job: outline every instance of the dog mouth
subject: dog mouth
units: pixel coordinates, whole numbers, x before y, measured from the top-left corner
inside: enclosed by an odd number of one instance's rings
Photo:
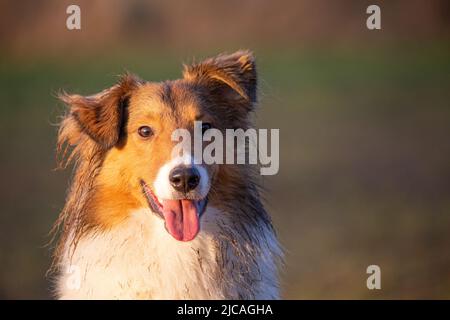
[[[207,197],[200,200],[184,199],[164,199],[160,200],[143,180],[140,180],[142,189],[151,210],[160,216],[164,220],[166,229],[169,234],[177,240],[182,241],[191,241],[196,237],[200,229],[200,219],[206,208],[208,200]]]

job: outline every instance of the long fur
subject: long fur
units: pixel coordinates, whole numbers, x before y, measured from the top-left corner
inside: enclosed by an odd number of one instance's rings
[[[65,205],[53,229],[60,237],[54,256],[53,271],[58,275],[56,293],[59,298],[133,298],[253,299],[279,299],[278,267],[282,261],[282,254],[270,219],[261,202],[256,169],[246,165],[230,165],[213,168],[214,178],[208,197],[210,202],[202,220],[202,229],[197,238],[187,243],[176,241],[165,231],[162,220],[132,196],[126,206],[109,205],[108,202],[120,201],[110,195],[98,196],[105,193],[105,184],[99,182],[109,156],[126,149],[127,139],[126,132],[129,102],[136,110],[152,92],[165,105],[170,104],[173,112],[188,98],[199,105],[216,120],[221,128],[247,128],[252,126],[250,116],[256,102],[256,71],[253,56],[245,50],[231,55],[222,55],[185,68],[183,79],[157,85],[147,84],[132,75],[125,75],[118,84],[96,95],[88,97],[64,94],[60,97],[70,108],[60,126],[58,137],[58,154],[62,157],[61,166],[74,162],[74,172]],[[74,290],[67,287],[71,274],[66,271],[75,265],[81,273],[81,287]],[[130,191],[123,186],[118,194],[125,198]],[[188,111],[179,110],[179,115],[187,116]],[[113,220],[113,210],[117,211],[119,218]],[[111,223],[105,224],[103,219],[110,219]]]

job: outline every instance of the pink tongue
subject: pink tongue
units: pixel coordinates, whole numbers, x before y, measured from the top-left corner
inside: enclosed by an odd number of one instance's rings
[[[163,200],[162,203],[164,217],[167,231],[176,239],[180,241],[189,241],[193,240],[199,231],[199,218],[197,212],[197,208],[194,201],[190,200]]]

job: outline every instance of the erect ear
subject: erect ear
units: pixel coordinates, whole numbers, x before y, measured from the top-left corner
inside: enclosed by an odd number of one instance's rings
[[[69,113],[66,117],[66,121],[72,119],[77,125],[81,133],[85,133],[93,140],[104,148],[108,149],[115,145],[119,140],[122,131],[126,121],[126,109],[129,98],[131,94],[140,84],[140,80],[134,76],[127,74],[122,76],[118,84],[97,94],[90,96],[72,95],[64,93],[58,97],[70,107]]]
[[[211,94],[226,104],[242,106],[247,112],[253,109],[257,96],[257,75],[255,63],[253,55],[250,51],[238,51],[229,55],[223,54],[216,57],[207,59],[200,63],[189,66],[185,66],[183,74],[184,79],[195,82],[206,87]]]

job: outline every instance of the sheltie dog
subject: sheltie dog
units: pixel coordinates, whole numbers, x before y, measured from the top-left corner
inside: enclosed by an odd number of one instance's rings
[[[175,157],[171,153],[175,143],[170,136],[175,129],[182,128],[192,131],[194,121],[202,121],[202,130],[213,128],[223,131],[228,128],[251,128],[257,93],[257,77],[253,55],[247,51],[239,51],[230,55],[223,54],[189,66],[185,66],[182,79],[156,83],[143,81],[131,74],[124,75],[117,84],[95,95],[85,96],[64,93],[59,96],[69,109],[61,122],[58,135],[58,152],[62,157],[63,166],[74,162],[74,172],[65,205],[55,225],[60,237],[54,253],[55,288],[58,299],[275,299],[280,298],[278,272],[282,255],[271,221],[261,202],[256,170],[245,164],[196,164],[191,156]]]

